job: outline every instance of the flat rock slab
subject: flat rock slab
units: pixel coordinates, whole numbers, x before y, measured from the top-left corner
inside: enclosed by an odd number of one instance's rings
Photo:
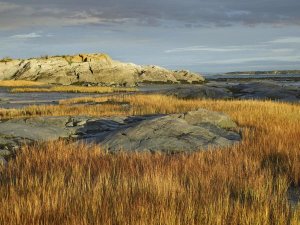
[[[297,87],[289,87],[282,85],[281,86],[279,82],[269,81],[252,81],[254,82],[243,83],[231,86],[231,90],[235,92],[236,94],[235,93],[236,98],[245,99],[261,99],[278,100],[290,102],[298,102],[300,99],[300,89]]]
[[[109,135],[99,142],[110,151],[127,150],[144,151],[142,150],[169,152],[194,151],[211,147],[224,147],[229,146],[241,140],[241,136],[232,130],[237,126],[229,117],[223,114],[202,109],[197,111],[190,112],[183,114],[178,114],[170,115],[143,121],[132,127],[119,130]]]
[[[234,98],[232,94],[228,89],[220,87],[212,87],[204,85],[194,85],[192,86],[180,86],[170,90],[163,91],[162,93],[168,95],[174,96],[179,98],[188,99],[198,99],[196,98],[205,99],[229,99]]]
[[[288,102],[300,102],[300,87],[296,85],[294,86],[285,85],[285,84],[278,81],[266,80],[252,80],[248,81],[242,80],[233,80],[229,82],[219,81],[211,81],[201,85],[193,85],[167,86],[166,88],[156,91],[157,93],[174,96],[179,98],[188,99],[251,99],[268,100],[272,100]]]
[[[53,140],[57,139],[61,137],[68,137],[72,132],[71,128],[66,130],[65,125],[68,121],[68,117],[36,117],[38,118],[22,119],[15,119],[0,123],[0,133],[2,137],[5,136],[18,137],[35,141]]]
[[[106,136],[111,132],[122,127],[126,127],[139,121],[154,117],[126,117],[122,116],[118,117],[104,117],[100,118],[80,116],[49,116],[45,117],[23,118],[0,121],[0,149],[15,149],[23,143],[29,143],[37,141],[47,141],[56,140],[62,138],[73,138],[84,139],[93,137]]]
[[[141,151],[145,150],[152,151],[172,152],[185,151],[193,151],[201,149],[206,149],[210,147],[225,147],[240,141],[241,137],[238,133],[234,131],[237,126],[227,115],[220,113],[210,111],[203,109],[182,114],[162,115],[140,116],[103,117],[101,118],[78,116],[72,117],[65,116],[59,117],[40,117],[25,119],[13,119],[0,122],[0,146],[8,145],[15,146],[25,140],[30,142],[56,140],[60,138],[72,138],[89,143],[96,143],[110,151],[126,150],[133,151]]]
[[[279,81],[267,80],[263,80],[243,81],[235,80],[237,81],[225,82],[210,82],[205,85],[212,87],[214,90],[218,90],[222,91],[226,90],[231,92],[231,98],[238,99],[251,99],[268,100],[272,100],[290,102],[300,102],[300,90],[299,86],[291,86],[285,85]],[[226,94],[223,96],[226,97]],[[221,98],[220,97],[215,98]]]

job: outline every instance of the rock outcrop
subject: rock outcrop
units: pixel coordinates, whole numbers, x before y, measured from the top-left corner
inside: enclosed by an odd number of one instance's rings
[[[230,72],[224,74],[228,75],[289,75],[300,74],[300,70],[275,70],[271,71],[244,71]]]
[[[285,86],[279,83],[280,82],[268,81],[253,81],[251,82],[247,82],[241,83],[234,85],[232,85],[229,87],[233,93],[235,98],[242,99],[263,99],[283,101],[292,102],[299,102],[300,98],[300,88],[296,86],[294,87]]]
[[[236,124],[225,115],[220,113],[212,112],[204,109],[200,109],[197,111],[189,112],[185,114],[176,114],[143,121],[135,126],[129,128],[121,129],[109,135],[103,139],[100,143],[110,151],[126,150],[143,151],[143,150],[169,152],[190,152],[211,147],[225,147],[234,144],[240,140],[240,136],[235,132],[229,130],[237,127]]]
[[[233,95],[228,89],[220,87],[212,87],[204,85],[195,85],[193,86],[183,86],[175,87],[175,88],[164,91],[161,92],[164,94],[174,96],[179,98],[188,99],[229,99],[233,98]]]
[[[44,117],[13,119],[1,122],[0,125],[0,149],[3,153],[1,157],[7,157],[7,150],[13,152],[21,144],[25,142],[30,143],[36,141],[41,141],[56,140],[60,138],[71,138],[88,143],[96,143],[110,151],[126,150],[139,151],[147,150],[152,151],[174,152],[183,151],[193,151],[201,149],[206,149],[210,147],[224,147],[238,142],[241,138],[239,134],[235,131],[236,125],[229,117],[224,114],[203,109],[182,114],[126,117],[103,117],[99,118],[79,116],[71,117],[66,116],[56,117]]]
[[[88,83],[102,85],[135,86],[140,83],[200,83],[204,81],[204,78],[197,74],[186,71],[172,71],[156,66],[141,66],[130,63],[124,63],[112,60],[107,54],[81,54],[80,55],[68,56],[60,56],[36,58],[24,60],[14,60],[7,62],[0,62],[0,80],[10,79],[19,80],[27,80],[38,81],[48,83],[61,84],[66,85]]]
[[[152,91],[154,92],[169,95],[175,96],[179,98],[190,99],[250,99],[267,100],[271,100],[287,102],[300,102],[300,85],[286,85],[282,82],[269,80],[264,80],[242,81],[238,80],[229,82],[217,81],[210,82],[209,80],[206,84],[196,85],[185,85],[171,86],[166,88],[162,90]]]

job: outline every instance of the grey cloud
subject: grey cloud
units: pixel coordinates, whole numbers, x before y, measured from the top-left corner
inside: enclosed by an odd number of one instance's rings
[[[138,0],[90,0],[82,1],[76,0],[54,1],[42,0],[38,1],[34,0],[15,0],[7,1],[3,0],[0,3],[0,28],[9,28],[9,23],[11,20],[11,27],[21,26],[38,26],[37,20],[44,25],[69,25],[92,24],[105,24],[109,23],[116,24],[124,23],[153,26],[163,25],[165,21],[171,21],[182,24],[184,26],[230,26],[237,23],[251,26],[263,23],[277,25],[300,25],[300,1],[296,0],[254,0],[250,1],[246,0],[212,0],[208,1],[200,0],[146,0],[142,1]]]
[[[285,44],[291,44],[300,43],[300,37],[284,37],[286,38],[281,38],[270,41],[269,43]]]
[[[6,2],[0,2],[0,13],[4,13],[14,10],[18,9],[20,6],[15,4],[13,4]]]
[[[29,39],[38,38],[42,37],[42,35],[38,33],[34,32],[26,34],[20,34],[12,35],[11,38],[22,39]]]
[[[254,51],[261,50],[266,50],[263,48],[268,46],[266,45],[261,44],[259,45],[252,45],[234,46],[227,46],[217,47],[199,46],[192,46],[180,48],[176,48],[163,51],[166,53],[189,52],[198,52],[202,51],[215,52],[230,52],[241,51],[245,51],[256,50]]]
[[[261,63],[266,61],[269,62],[291,62],[296,63],[300,61],[300,56],[296,55],[292,56],[275,56],[255,57],[236,58],[224,59],[213,60],[203,61],[196,61],[184,64],[187,65],[191,66],[202,65],[228,65],[241,64],[246,63],[257,62]]]

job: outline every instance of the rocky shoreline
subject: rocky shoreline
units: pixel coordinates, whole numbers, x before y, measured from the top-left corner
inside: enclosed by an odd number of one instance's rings
[[[193,111],[182,114],[160,115],[154,114],[150,116],[88,117],[78,116],[41,117],[14,119],[0,121],[0,164],[5,164],[7,159],[17,151],[22,144],[29,143],[62,139],[70,139],[81,142],[98,144],[110,151],[126,150],[141,151],[145,150],[150,151],[174,152],[191,151],[210,148],[214,146],[225,147],[241,140],[236,124],[224,114],[200,109],[197,111]],[[89,86],[139,86],[138,92],[129,94],[159,94],[176,97],[182,99],[247,99],[270,100],[299,103],[300,97],[300,91],[299,86],[289,86],[275,80],[261,80],[257,79],[243,80],[205,80],[200,75],[184,71],[172,71],[154,66],[140,66],[133,64],[114,61],[108,56],[104,54],[83,54],[72,56],[60,56],[23,60],[14,60],[0,63],[0,79],[29,80],[44,82],[48,84],[57,84],[64,85],[77,84]],[[49,93],[31,93],[17,94],[9,93],[9,88],[0,89],[0,108],[17,108],[34,104],[58,104],[59,100],[77,97],[92,96],[104,96],[105,94]],[[116,95],[116,93],[106,95]]]
[[[178,83],[201,83],[205,80],[201,75],[184,70],[178,71],[173,71],[160,67],[152,65],[145,66],[141,66],[131,63],[125,63],[113,60],[107,54],[78,54],[80,55],[66,56],[59,56],[36,58],[21,60],[13,60],[0,62],[0,80],[26,80],[43,82],[49,84],[72,85],[82,85],[84,84],[106,86],[136,86],[142,83],[152,83],[156,84],[163,83]]]
[[[285,102],[289,102],[300,103],[300,86],[285,85],[281,82],[279,82],[272,80],[263,80],[254,79],[247,81],[242,80],[224,81],[213,81],[215,80],[208,81],[204,84],[196,85],[167,85],[156,87],[158,86],[145,86],[141,87],[142,92],[154,93],[158,93],[167,95],[171,95],[179,98],[188,99],[242,99],[265,100],[271,100]]]
[[[270,71],[244,71],[230,72],[224,74],[228,75],[287,75],[300,74],[300,70],[274,70]]]

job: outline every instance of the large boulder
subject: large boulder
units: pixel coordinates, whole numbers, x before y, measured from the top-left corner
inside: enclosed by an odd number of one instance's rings
[[[240,140],[240,136],[236,131],[236,125],[229,117],[224,114],[203,109],[182,114],[143,116],[125,117],[127,116],[114,117],[103,117],[99,118],[79,116],[70,117],[66,116],[56,117],[43,117],[16,119],[7,120],[0,123],[0,142],[1,146],[9,150],[17,149],[17,145],[38,141],[56,140],[62,138],[71,138],[89,143],[95,143],[99,144],[104,148],[110,151],[124,150],[135,151],[140,151],[144,150],[169,152],[188,151],[193,151],[201,149],[206,149],[210,147],[225,147],[233,144]]]
[[[91,83],[105,85],[134,86],[140,83],[200,83],[204,81],[204,78],[198,74],[196,74],[186,71],[173,71],[155,66],[141,66],[130,63],[124,63],[112,60],[107,54],[80,54],[79,55],[69,56],[60,56],[36,58],[24,60],[13,60],[9,62],[0,62],[0,80],[8,79],[23,80],[28,80],[67,85],[85,83]]]
[[[118,130],[112,133],[99,142],[110,151],[126,150],[143,151],[143,150],[169,152],[189,152],[212,147],[225,147],[234,144],[240,140],[240,135],[232,130],[236,128],[236,124],[227,116],[221,113],[214,112],[203,109],[199,109],[198,111],[189,112],[184,114],[179,114],[169,115],[143,121],[131,127]]]

